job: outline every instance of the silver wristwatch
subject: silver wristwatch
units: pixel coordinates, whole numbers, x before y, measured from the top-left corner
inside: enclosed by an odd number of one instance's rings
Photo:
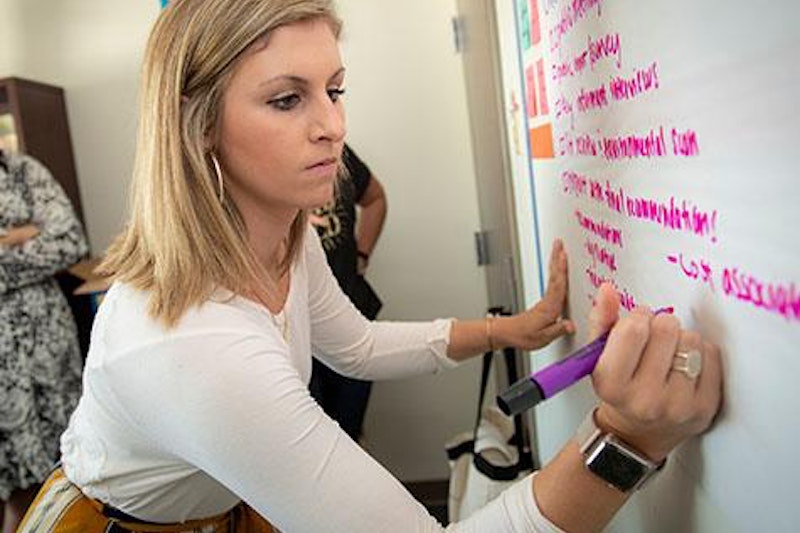
[[[659,463],[655,463],[631,448],[611,433],[605,432],[596,425],[595,418],[595,408],[586,417],[578,429],[574,438],[583,454],[586,467],[593,473],[607,483],[622,492],[626,493],[639,489],[657,472],[664,466],[666,459]]]

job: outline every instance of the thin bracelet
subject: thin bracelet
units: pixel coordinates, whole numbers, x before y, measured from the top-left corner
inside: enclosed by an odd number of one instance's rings
[[[485,322],[486,338],[487,336],[489,351],[494,352],[496,348],[495,347],[493,339],[493,324],[495,317],[494,315],[487,315]]]
[[[369,261],[369,254],[360,250],[357,250],[357,253],[358,257],[362,258],[364,261],[368,263]]]

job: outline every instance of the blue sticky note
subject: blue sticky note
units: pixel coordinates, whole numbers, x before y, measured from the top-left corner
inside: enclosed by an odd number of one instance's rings
[[[519,29],[519,33],[522,42],[523,50],[526,50],[532,46],[531,37],[530,16],[528,0],[517,0],[516,4],[517,6],[517,13]]]

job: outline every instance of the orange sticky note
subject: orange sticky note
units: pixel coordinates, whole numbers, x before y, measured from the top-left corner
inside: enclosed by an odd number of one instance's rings
[[[541,126],[531,128],[530,133],[530,146],[532,158],[537,159],[550,159],[554,158],[554,148],[552,128],[552,124],[548,123]]]

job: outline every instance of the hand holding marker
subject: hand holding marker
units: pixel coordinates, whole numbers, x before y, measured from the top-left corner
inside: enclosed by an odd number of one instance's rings
[[[604,349],[609,336],[608,331],[596,339],[565,358],[544,368],[517,382],[497,397],[498,407],[507,415],[516,415],[529,409],[542,401],[551,397],[588,375],[593,371]],[[673,307],[667,307],[656,310],[654,314],[667,313],[673,313]]]

